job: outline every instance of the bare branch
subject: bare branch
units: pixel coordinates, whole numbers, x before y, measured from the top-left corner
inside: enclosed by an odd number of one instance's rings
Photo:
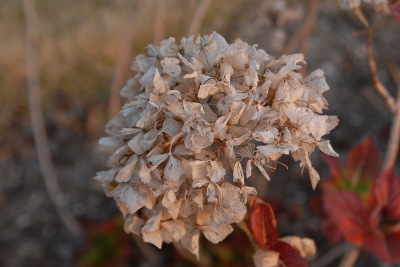
[[[373,53],[373,30],[370,25],[368,21],[365,17],[360,7],[353,9],[354,13],[364,26],[366,30],[367,38],[367,51],[368,59],[375,88],[379,94],[383,97],[386,102],[387,106],[392,113],[396,113],[396,104],[394,98],[390,94],[386,87],[382,83],[378,75],[377,68],[375,60]]]
[[[397,110],[393,120],[388,146],[386,152],[384,164],[384,170],[387,170],[394,167],[397,156],[399,151],[400,141],[400,84],[398,85],[397,100]]]
[[[370,25],[368,21],[365,17],[360,7],[358,7],[353,10],[354,13],[358,18],[367,30],[368,29],[370,28]]]
[[[339,257],[348,251],[354,246],[346,242],[344,242],[339,244],[333,248],[325,254],[320,257],[314,262],[309,266],[314,267],[323,267],[328,265],[332,263],[335,259]]]
[[[311,0],[309,4],[308,13],[307,17],[299,31],[297,31],[296,35],[292,38],[287,46],[284,51],[285,54],[290,54],[294,52],[299,45],[300,43],[301,52],[306,55],[308,48],[309,37],[312,31],[312,28],[318,16],[319,12],[320,1],[316,0]]]
[[[385,99],[386,103],[387,106],[392,113],[396,113],[396,104],[394,99],[391,95],[387,89],[382,83],[378,75],[376,63],[373,54],[373,32],[372,28],[367,28],[367,49],[368,59],[375,88],[381,96]]]
[[[203,20],[209,7],[211,3],[211,0],[201,0],[197,8],[194,16],[192,21],[191,22],[188,32],[188,35],[191,35],[198,34],[200,30]]]
[[[388,146],[385,157],[384,170],[389,169],[393,167],[398,153],[399,148],[400,132],[400,85],[398,84],[400,80],[399,72],[397,70],[397,66],[389,64],[389,70],[393,77],[399,88],[397,98],[397,104],[394,98],[383,84],[379,78],[376,64],[375,59],[373,53],[373,30],[364,15],[360,7],[353,10],[355,14],[363,24],[366,29],[367,37],[367,51],[368,59],[375,88],[378,92],[384,99],[389,110],[394,114],[394,118],[389,141]]]
[[[356,247],[346,253],[339,266],[340,267],[350,267],[354,266],[354,265],[358,258],[360,253],[360,249]]]
[[[27,59],[26,63],[27,69],[27,81],[30,116],[34,137],[35,143],[40,165],[47,190],[51,200],[57,212],[65,226],[79,239],[82,235],[83,231],[81,226],[68,210],[58,200],[61,195],[62,195],[54,167],[52,162],[47,138],[45,130],[45,125],[41,108],[40,91],[36,54],[35,49],[38,44],[37,19],[37,14],[35,4],[35,0],[24,0],[24,11],[26,19],[26,39]]]

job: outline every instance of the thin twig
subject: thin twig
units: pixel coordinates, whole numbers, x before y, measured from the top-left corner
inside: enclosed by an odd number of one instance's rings
[[[382,83],[378,75],[376,63],[373,54],[373,32],[372,28],[368,28],[367,31],[367,49],[368,59],[371,71],[373,81],[376,89],[381,96],[385,99],[386,103],[387,106],[392,113],[396,113],[396,104],[395,99],[391,96],[389,92],[386,88]]]
[[[375,60],[373,53],[373,30],[368,21],[365,17],[360,7],[353,10],[354,13],[365,27],[367,35],[367,51],[368,59],[373,80],[375,88],[378,92],[385,100],[387,106],[392,113],[396,113],[396,105],[395,100],[390,94],[386,87],[384,86],[379,77]]]
[[[310,36],[313,25],[314,25],[319,13],[319,9],[320,1],[318,0],[311,0],[309,4],[308,13],[307,17],[299,31],[297,31],[296,35],[292,38],[287,46],[284,51],[285,54],[290,54],[294,52],[300,43],[301,48],[301,52],[306,55],[308,48],[309,36]]]
[[[365,17],[360,7],[356,7],[358,8],[353,9],[354,14],[355,14],[367,30],[368,29],[370,28],[370,25],[368,21]]]
[[[400,71],[398,67],[394,61],[390,61],[392,62],[389,62],[388,67],[389,72],[393,80],[396,84],[398,86],[400,86]]]
[[[386,152],[384,164],[384,170],[387,170],[393,168],[399,151],[400,139],[400,85],[398,85],[397,100],[397,110],[393,120],[388,146]]]
[[[328,252],[322,256],[320,257],[314,262],[309,266],[313,267],[323,267],[328,265],[332,263],[334,260],[342,255],[351,248],[353,247],[353,246],[345,242],[342,243],[336,246]]]
[[[364,15],[361,9],[357,8],[358,9],[354,9],[354,13],[359,19],[363,24],[366,29],[367,33],[367,49],[368,59],[370,67],[375,88],[381,96],[385,99],[387,107],[394,115],[394,119],[391,131],[388,147],[386,153],[384,165],[384,171],[393,167],[398,153],[399,148],[400,130],[400,85],[398,85],[399,88],[397,98],[397,104],[394,98],[383,84],[379,78],[376,64],[375,59],[373,53],[373,30]],[[398,73],[393,74],[395,82],[398,83],[400,79],[398,71],[394,71]],[[391,69],[389,64],[389,71],[393,71],[393,65]]]
[[[27,69],[27,81],[30,116],[34,137],[35,143],[40,165],[47,191],[54,206],[63,223],[76,237],[80,238],[83,233],[82,227],[67,209],[57,199],[62,195],[54,167],[52,162],[47,138],[45,130],[45,125],[41,108],[40,91],[39,80],[38,75],[36,53],[35,49],[38,44],[37,19],[37,13],[35,4],[35,0],[24,0],[24,11],[26,19],[26,43],[27,59],[26,63]]]
[[[198,34],[200,30],[202,23],[209,7],[211,3],[211,0],[201,0],[201,1],[198,6],[192,20],[188,31],[188,35],[191,35]]]
[[[135,33],[135,27],[136,23],[137,11],[140,7],[139,6],[141,1],[137,1],[138,5],[134,9],[129,19],[125,30],[121,39],[120,44],[117,55],[116,64],[112,80],[110,97],[109,106],[109,112],[111,117],[117,114],[121,107],[121,98],[119,94],[120,87],[122,86],[124,79],[126,75],[129,63],[131,60],[130,56],[132,49],[132,44]]]
[[[354,265],[358,258],[360,253],[360,249],[356,247],[350,251],[346,253],[343,259],[339,265],[339,267],[350,267],[354,266]]]

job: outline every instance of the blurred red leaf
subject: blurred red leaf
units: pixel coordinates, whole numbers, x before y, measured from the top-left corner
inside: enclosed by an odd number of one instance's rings
[[[381,174],[376,180],[372,191],[370,195],[369,202],[370,217],[369,219],[371,230],[365,237],[364,244],[367,250],[373,253],[383,261],[390,263],[400,263],[400,254],[398,253],[400,250],[400,181],[393,169],[390,169]]]
[[[400,225],[400,181],[393,170],[388,170],[382,174],[376,179],[369,197],[368,203],[362,201],[361,196],[351,191],[339,191],[332,193],[328,193],[323,196],[324,204],[324,209],[327,216],[334,224],[347,241],[355,244],[360,245],[383,261],[391,264],[400,263]]]
[[[361,199],[356,193],[349,191],[339,191],[333,194],[327,194],[323,196],[324,204],[324,209],[326,213],[328,218],[335,223],[340,232],[349,242],[357,244],[362,244],[363,238],[366,231],[366,225],[368,221],[368,214],[364,204]]]
[[[332,223],[334,222],[328,220],[328,221],[323,222],[323,226],[322,224],[323,230],[324,232],[329,241],[334,244],[337,243],[342,240],[343,237],[335,223]]]
[[[373,179],[379,175],[381,168],[381,160],[379,151],[374,142],[371,136],[363,140],[360,144],[359,144],[354,147],[349,153],[347,159],[347,168],[349,179],[354,183],[358,183],[359,179],[365,180],[369,180]]]
[[[258,244],[263,250],[268,251],[268,250],[272,251],[279,252],[279,267],[304,267],[308,265],[304,258],[300,255],[299,251],[288,243],[278,240],[277,224],[272,206],[268,203],[261,200],[261,199],[257,199],[251,207],[250,214],[251,226],[254,237]]]
[[[400,221],[400,182],[399,177],[397,177],[393,169],[390,169],[381,174],[375,181],[374,187],[369,200],[369,205],[370,209],[378,208],[382,209],[386,216],[388,221]]]
[[[324,209],[324,203],[322,197],[323,196],[315,196],[311,198],[311,207],[314,213],[318,216],[324,218],[324,220],[322,220],[322,227],[323,231],[330,242],[335,243],[339,242],[342,238],[342,236],[337,227],[335,223],[330,220],[325,219],[327,216]]]
[[[131,238],[123,231],[123,220],[119,214],[105,221],[100,221],[86,220],[82,221],[86,235],[86,245],[78,252],[76,266],[85,267],[89,267],[94,266],[98,267],[119,266],[125,266],[130,264],[134,254],[134,248],[131,243]]]
[[[396,20],[400,21],[400,1],[397,1],[395,2],[390,5],[390,9],[393,16]]]
[[[322,156],[324,160],[328,165],[331,173],[331,179],[334,180],[339,180],[344,178],[345,176],[343,172],[343,168],[340,163],[336,158],[329,156],[328,156],[324,154]]]
[[[275,245],[270,249],[279,252],[279,267],[307,267],[308,265],[304,258],[303,258],[297,250],[287,243],[282,241],[279,241],[275,243]]]
[[[252,205],[251,210],[251,227],[255,238],[258,244],[264,249],[269,249],[276,242],[278,237],[278,233],[276,229],[276,221],[273,210],[270,204],[265,202],[257,202]]]
[[[400,253],[399,255],[400,247],[400,230],[395,233],[385,233],[382,231],[374,231],[376,232],[370,231],[364,238],[364,246],[366,250],[372,253],[376,256],[381,260],[387,263],[396,264],[400,263]]]
[[[392,169],[379,174],[382,166],[379,152],[371,137],[369,137],[352,149],[347,158],[347,176],[338,162],[330,158],[326,158],[332,174],[331,178],[322,182],[323,198],[323,206],[327,221],[324,226],[327,236],[334,239],[338,238],[336,228],[347,241],[362,246],[381,260],[388,263],[400,263],[400,218],[400,179]]]

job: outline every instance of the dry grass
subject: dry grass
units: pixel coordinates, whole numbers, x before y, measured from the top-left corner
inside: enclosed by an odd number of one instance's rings
[[[112,79],[120,41],[131,15],[135,10],[138,1],[142,1],[135,21],[136,27],[131,58],[136,54],[144,52],[143,47],[152,42],[156,12],[155,1],[132,0],[109,1],[75,1],[44,0],[38,1],[39,31],[39,47],[38,56],[39,72],[45,113],[55,121],[68,123],[83,112],[92,132],[100,131],[105,120]],[[27,116],[26,79],[24,37],[24,20],[21,2],[8,0],[0,3],[0,102],[3,111],[0,115],[0,130],[8,128],[11,122],[25,120]],[[164,29],[162,38],[173,36],[180,38],[187,32],[198,1],[193,0],[189,1],[168,0],[163,3]],[[206,33],[212,30],[229,32],[233,23],[228,23],[243,8],[243,1],[223,1],[212,4],[204,21],[201,33]],[[231,31],[232,36],[238,35]]]

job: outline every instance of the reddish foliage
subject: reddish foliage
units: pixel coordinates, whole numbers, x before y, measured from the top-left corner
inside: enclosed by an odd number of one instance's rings
[[[374,232],[368,234],[366,237],[365,247],[372,252],[385,261],[392,263],[400,263],[400,254],[397,252],[400,251],[400,179],[395,174],[394,170],[388,170],[378,177],[375,183],[369,199],[368,206],[370,213],[370,226]]]
[[[371,138],[368,138],[350,151],[347,161],[347,169],[330,158],[327,162],[332,172],[332,178],[323,182],[323,206],[325,214],[334,226],[330,228],[326,227],[328,236],[340,235],[350,242],[364,247],[383,261],[390,263],[400,263],[400,221],[400,180],[393,170],[388,170],[379,175],[379,171],[381,167],[381,160],[377,149]]]
[[[354,183],[359,181],[360,179],[367,180],[373,179],[379,175],[381,168],[381,161],[378,148],[376,146],[372,138],[373,137],[368,137],[362,142],[358,145],[353,148],[349,153],[347,159],[347,166],[348,178]]]
[[[322,156],[325,161],[328,165],[330,169],[331,173],[331,179],[337,181],[335,180],[339,180],[344,176],[343,169],[340,163],[336,158],[323,154]]]
[[[252,232],[258,244],[262,249],[266,250],[270,250],[274,251],[279,252],[279,267],[304,267],[309,266],[305,260],[296,249],[287,243],[282,241],[278,240],[277,224],[273,210],[270,204],[261,200],[262,199],[257,199],[251,208],[251,213],[250,215]]]
[[[352,192],[348,191],[340,191],[330,194],[324,195],[323,199],[324,201],[324,208],[326,213],[334,224],[337,225],[340,232],[344,237],[348,241],[355,244],[362,244],[364,232],[363,226],[368,219],[368,214],[361,200],[358,195]]]
[[[397,1],[393,3],[390,5],[390,7],[393,17],[397,20],[400,21],[400,1]]]
[[[280,261],[279,266],[296,267],[307,267],[308,265],[306,261],[301,256],[299,252],[290,245],[287,243],[282,241],[278,241],[271,249],[280,253],[279,258]]]
[[[272,209],[271,204],[264,202],[254,204],[251,208],[251,227],[255,238],[261,248],[266,249],[270,249],[271,245],[275,244],[278,238],[278,234],[276,228],[276,220]]]

